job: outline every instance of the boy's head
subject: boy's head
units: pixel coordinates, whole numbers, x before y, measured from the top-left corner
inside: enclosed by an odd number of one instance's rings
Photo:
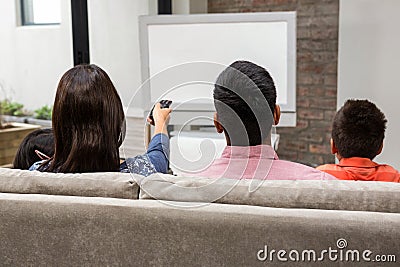
[[[218,132],[225,132],[228,145],[245,146],[261,145],[269,135],[272,125],[278,123],[280,114],[280,108],[276,104],[276,89],[272,78],[266,69],[251,62],[245,61],[236,61],[229,66],[218,76],[213,93],[216,110],[215,119],[215,125]]]
[[[18,169],[29,169],[35,162],[46,159],[42,157],[44,156],[52,157],[54,153],[54,137],[52,129],[37,129],[26,136],[21,143],[15,156],[13,164],[13,168]]]
[[[360,157],[372,159],[381,152],[383,146],[383,142],[387,121],[384,114],[372,103],[367,100],[348,100],[335,116],[333,123],[332,136],[332,153],[337,154],[339,159],[341,158]]]

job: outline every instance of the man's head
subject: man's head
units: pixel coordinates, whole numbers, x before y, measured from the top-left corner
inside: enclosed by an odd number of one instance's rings
[[[332,137],[331,145],[333,154],[338,154],[338,158],[362,157],[372,159],[382,151],[383,143],[387,120],[385,119],[385,115],[372,103],[367,100],[348,100],[340,110],[336,114],[333,122]]]
[[[253,63],[246,61],[236,61],[229,66],[219,75],[215,84],[214,93],[214,103],[216,108],[215,125],[219,133],[224,131],[229,145],[244,146],[252,146],[262,144],[269,135],[272,125],[278,123],[280,114],[280,108],[276,104],[276,89],[272,78],[267,70]]]

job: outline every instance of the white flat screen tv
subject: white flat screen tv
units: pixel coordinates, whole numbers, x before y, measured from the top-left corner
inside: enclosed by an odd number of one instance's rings
[[[214,109],[212,98],[213,84],[221,71],[236,60],[244,60],[251,61],[266,68],[274,79],[278,96],[277,101],[281,108],[282,114],[280,126],[296,126],[296,12],[269,12],[267,13],[206,14],[202,15],[176,15],[144,16],[140,17],[140,35],[142,75],[143,83],[143,99],[146,113],[155,102],[161,99],[173,99],[174,114],[171,118],[171,124],[188,124],[208,125],[212,123],[212,116]]]

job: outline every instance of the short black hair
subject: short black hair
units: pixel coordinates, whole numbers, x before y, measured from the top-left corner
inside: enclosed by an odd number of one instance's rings
[[[23,169],[27,170],[36,162],[42,160],[34,151],[37,150],[41,152],[50,157],[54,156],[54,137],[52,129],[37,129],[26,136],[21,143],[17,151],[13,164],[13,169]]]
[[[244,146],[248,145],[252,146],[261,144],[264,139],[270,132],[273,122],[273,117],[276,101],[276,90],[274,82],[271,76],[266,69],[251,62],[247,61],[236,61],[224,70],[218,77],[215,86],[213,96],[218,118],[230,140],[232,145]],[[241,132],[238,126],[244,126]]]
[[[358,157],[368,158],[372,160],[378,153],[384,139],[386,125],[387,121],[384,114],[379,110],[375,104],[370,102],[367,100],[348,100],[344,105],[337,113],[334,118],[332,132],[332,138],[339,153],[343,158]]]

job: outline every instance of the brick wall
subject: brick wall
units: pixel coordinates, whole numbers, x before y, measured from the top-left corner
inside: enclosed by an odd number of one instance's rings
[[[281,135],[278,153],[280,158],[312,165],[319,165],[323,163],[330,163],[334,161],[334,156],[330,154],[330,141],[331,122],[336,110],[337,88],[338,29],[339,11],[339,0],[208,0],[208,13],[247,12],[292,11],[297,11],[297,128],[278,128],[277,132]]]

